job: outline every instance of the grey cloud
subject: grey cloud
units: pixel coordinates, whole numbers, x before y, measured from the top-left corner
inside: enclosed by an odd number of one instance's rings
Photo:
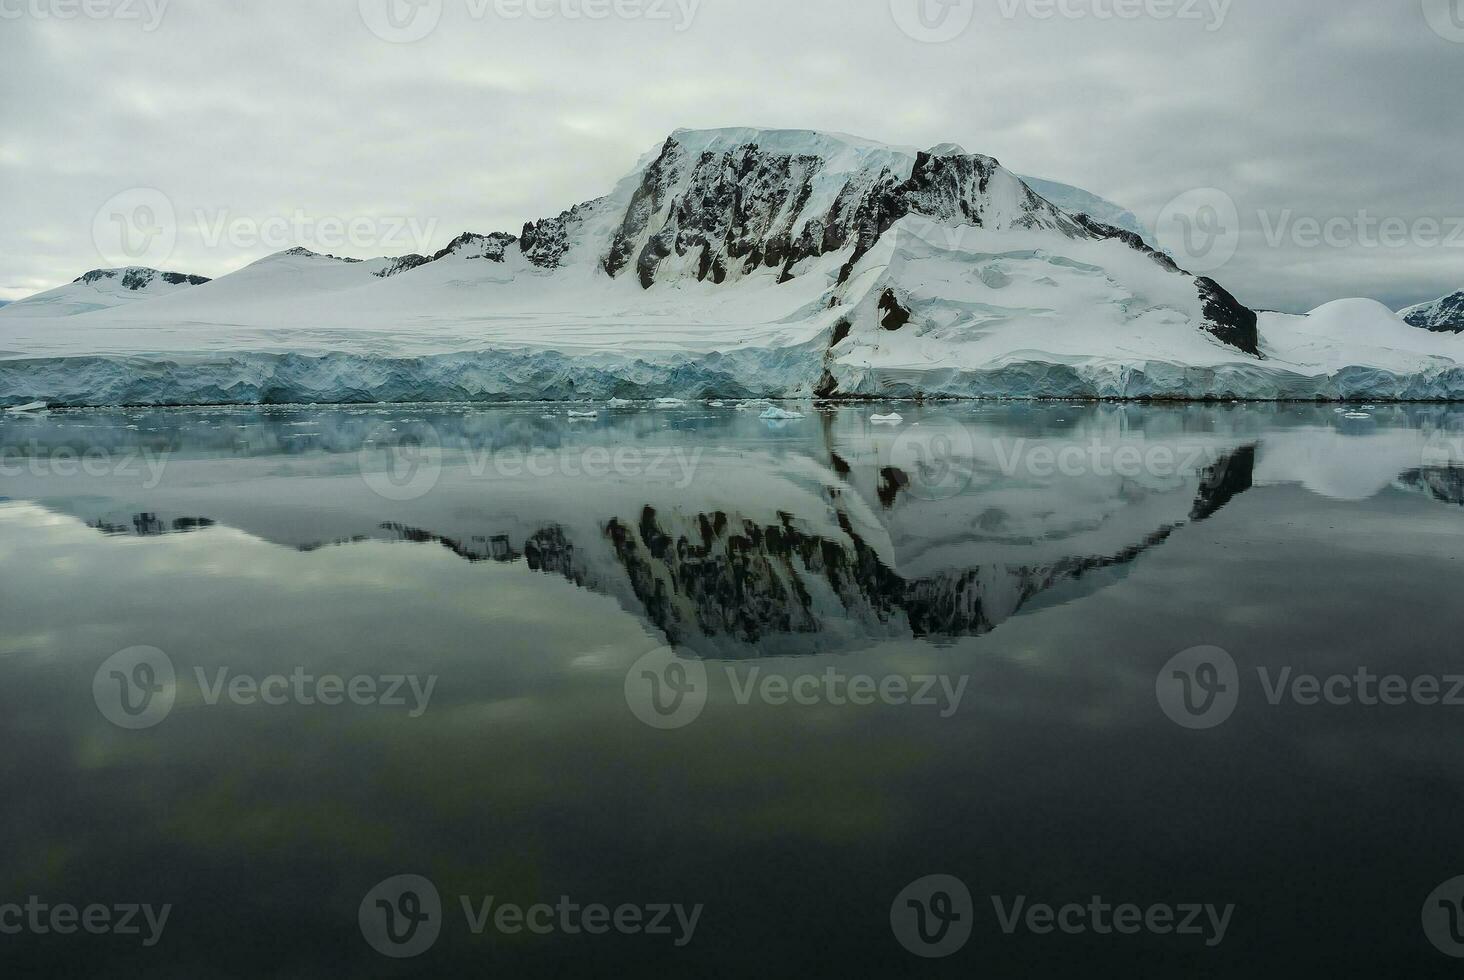
[[[12,299],[67,281],[104,262],[90,239],[95,210],[116,192],[139,185],[163,190],[186,220],[169,267],[216,277],[273,249],[209,244],[188,228],[196,211],[259,220],[300,211],[315,217],[414,217],[433,223],[437,247],[462,230],[506,230],[607,191],[645,151],[678,126],[750,125],[832,129],[915,146],[950,141],[996,156],[1013,169],[1083,186],[1128,207],[1151,224],[1169,200],[1196,187],[1217,187],[1234,198],[1242,220],[1241,250],[1215,277],[1251,305],[1298,311],[1341,296],[1365,295],[1399,307],[1464,286],[1464,247],[1268,244],[1268,222],[1357,217],[1464,220],[1458,151],[1464,120],[1464,47],[1431,31],[1419,0],[1237,0],[1217,30],[1184,20],[1036,19],[1008,0],[974,0],[974,23],[953,41],[924,44],[900,33],[887,0],[702,0],[688,29],[655,19],[589,20],[472,18],[468,0],[444,0],[440,26],[416,43],[385,43],[368,30],[355,0],[290,3],[267,0],[172,0],[155,32],[127,19],[0,19],[0,298]],[[1113,0],[1070,0],[1073,9],[1112,9]],[[62,0],[0,0],[6,11]]]

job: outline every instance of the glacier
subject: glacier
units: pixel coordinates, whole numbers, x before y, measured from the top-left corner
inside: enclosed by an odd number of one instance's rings
[[[464,233],[437,253],[355,261],[293,248],[211,281],[158,273],[147,282],[174,288],[131,291],[107,308],[69,308],[82,284],[50,303],[23,301],[0,310],[0,406],[42,400],[54,406],[652,399],[809,399],[989,398],[1443,400],[1464,397],[1464,336],[1420,330],[1378,303],[1346,299],[1301,316],[1251,311],[1213,279],[1191,275],[1126,224],[1123,210],[1070,187],[1023,180],[994,159],[947,144],[925,151],[841,135],[793,130],[677,130],[607,195],[512,232]]]

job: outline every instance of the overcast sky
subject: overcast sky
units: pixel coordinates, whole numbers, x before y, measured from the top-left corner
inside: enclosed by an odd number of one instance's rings
[[[283,235],[359,257],[440,247],[462,230],[508,230],[604,193],[673,128],[740,125],[829,129],[917,147],[948,141],[997,157],[1012,170],[1080,185],[1131,208],[1152,227],[1173,199],[1164,227],[1229,230],[1226,201],[1234,201],[1240,241],[1233,259],[1208,272],[1252,306],[1301,311],[1340,296],[1368,295],[1398,307],[1464,287],[1464,0],[1181,0],[496,0],[259,0],[0,0],[0,299],[18,299],[108,263],[107,202],[163,199],[175,214],[176,241],[157,264],[216,277],[277,249]],[[1213,265],[1229,253],[1224,238],[1189,264]],[[370,218],[347,235],[326,219]]]

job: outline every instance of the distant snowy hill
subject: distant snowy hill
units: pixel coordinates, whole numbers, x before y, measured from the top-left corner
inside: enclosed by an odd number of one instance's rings
[[[0,326],[0,401],[143,403],[771,396],[901,397],[905,396],[1431,398],[1464,393],[1464,339],[1419,332],[1377,305],[1346,307],[1343,319],[1256,315],[1213,280],[1188,274],[1132,230],[1105,223],[1126,213],[1082,191],[1046,184],[1061,206],[991,159],[948,144],[925,151],[810,130],[677,130],[607,195],[509,233],[465,233],[436,253],[355,262],[293,248],[209,283],[102,311],[45,321],[6,310]]]
[[[1464,333],[1464,289],[1435,301],[1414,306],[1401,311],[1399,315],[1407,322],[1413,326],[1437,332]]]
[[[19,317],[67,317],[100,310],[106,310],[183,290],[209,282],[207,278],[140,267],[98,269],[85,274],[69,284],[7,304],[4,315]]]

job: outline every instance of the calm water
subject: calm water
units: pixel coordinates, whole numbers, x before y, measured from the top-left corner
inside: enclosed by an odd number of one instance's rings
[[[1182,976],[1455,976],[1463,947],[1464,681],[1464,602],[1464,413],[1437,408],[1011,406],[898,406],[902,425],[873,425],[869,408],[765,422],[756,412],[694,406],[571,419],[545,408],[96,412],[0,420],[0,967],[13,976]]]

